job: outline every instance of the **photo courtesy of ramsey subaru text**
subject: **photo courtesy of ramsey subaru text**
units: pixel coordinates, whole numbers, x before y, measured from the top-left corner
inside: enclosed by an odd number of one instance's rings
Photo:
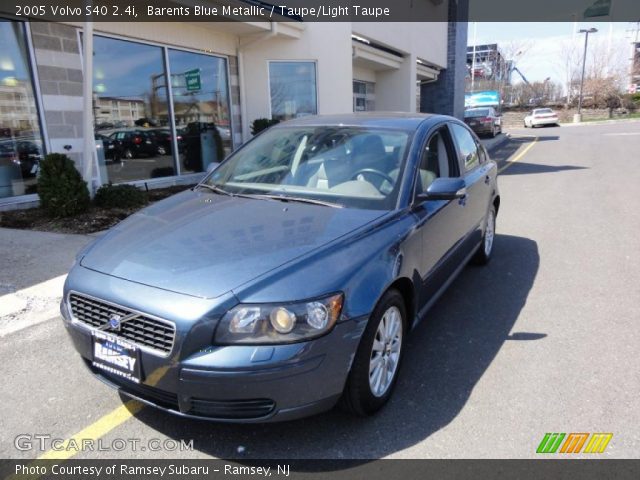
[[[299,118],[265,130],[210,171],[197,186],[151,206],[126,219],[79,253],[66,281],[60,310],[73,344],[95,376],[126,395],[178,415],[227,422],[256,422],[288,420],[325,411],[338,404],[358,415],[372,415],[389,400],[401,368],[405,342],[430,307],[469,261],[484,265],[491,257],[500,198],[497,185],[497,168],[474,133],[463,122],[448,116],[411,114],[358,114]]]

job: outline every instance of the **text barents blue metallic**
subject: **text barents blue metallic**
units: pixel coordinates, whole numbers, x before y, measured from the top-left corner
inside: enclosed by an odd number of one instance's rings
[[[157,203],[126,219],[81,252],[66,281],[61,309],[65,325],[76,348],[94,375],[127,395],[178,415],[226,422],[263,422],[298,418],[331,409],[337,402],[358,415],[369,415],[381,408],[392,394],[402,359],[404,343],[413,327],[470,259],[485,264],[491,257],[499,200],[496,165],[468,127],[452,117],[414,114],[361,114],[297,119],[266,130],[230,156],[194,188]]]

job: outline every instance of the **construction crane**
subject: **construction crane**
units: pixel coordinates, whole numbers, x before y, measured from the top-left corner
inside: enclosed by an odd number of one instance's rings
[[[534,88],[522,72],[512,63],[509,68],[509,76],[513,71],[517,72],[524,82],[529,88],[534,97],[530,98],[529,101],[530,104],[537,104],[543,99],[540,97],[535,97],[535,93]],[[550,81],[550,77],[546,77],[544,81],[545,84]]]
[[[521,71],[514,65],[515,66],[512,66],[509,73],[511,74],[514,71],[518,73],[526,85],[530,87],[531,88],[532,87],[530,83]]]

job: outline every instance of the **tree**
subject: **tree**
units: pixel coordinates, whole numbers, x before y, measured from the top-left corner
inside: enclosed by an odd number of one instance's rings
[[[614,37],[610,39],[606,34],[599,37],[595,35],[590,36],[587,55],[583,88],[583,105],[592,107],[609,108],[609,105],[614,103],[613,96],[619,98],[624,89],[625,83],[628,76],[628,60],[625,53],[628,49],[624,38]],[[584,37],[580,36],[562,43],[560,69],[567,81],[567,104],[577,104],[580,87],[584,49]]]

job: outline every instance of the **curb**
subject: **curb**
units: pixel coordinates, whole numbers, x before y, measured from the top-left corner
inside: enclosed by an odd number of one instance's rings
[[[640,119],[634,118],[627,119],[613,119],[607,120],[589,121],[585,121],[578,123],[569,122],[563,123],[558,124],[563,127],[574,127],[594,125],[605,125],[609,124],[630,123],[636,123],[640,122]]]
[[[498,139],[494,141],[490,144],[489,145],[485,145],[485,148],[490,152],[496,149],[511,139],[511,138],[510,134],[506,133],[502,133]]]

